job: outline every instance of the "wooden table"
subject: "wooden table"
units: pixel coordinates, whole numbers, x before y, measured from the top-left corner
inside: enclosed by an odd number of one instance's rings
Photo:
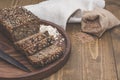
[[[60,70],[56,73],[49,77],[43,80],[119,80],[120,78],[120,40],[120,26],[113,29],[107,32],[99,39],[95,39],[92,37],[86,34],[82,34],[80,31],[80,24],[68,24],[67,27],[67,32],[71,40],[72,45],[72,49],[70,58],[67,64]],[[1,0],[0,3],[0,8],[1,8],[18,5],[24,5],[33,3],[37,3],[42,0]],[[106,0],[106,9],[110,10],[112,13],[120,19],[120,0]],[[89,37],[87,38],[83,36],[82,37],[79,35],[86,35]]]

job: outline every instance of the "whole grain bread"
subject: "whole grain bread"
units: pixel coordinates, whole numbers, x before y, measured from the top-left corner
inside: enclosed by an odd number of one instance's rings
[[[54,40],[53,36],[48,35],[47,33],[47,35],[44,33],[39,33],[41,32],[38,33],[24,39],[17,42],[15,42],[15,44],[17,48],[18,49],[22,50],[24,54],[25,53],[27,56],[32,55],[45,48],[46,47],[50,46],[54,41]]]
[[[53,36],[49,35],[48,32],[41,33],[39,32],[40,24],[41,24],[40,19],[39,19],[35,16],[29,11],[28,11],[22,7],[12,7],[14,8],[9,8],[1,9],[0,12],[0,32],[2,32],[5,37],[9,38],[10,42],[11,40],[15,47],[15,48],[25,54],[28,59],[33,66],[44,66],[48,64],[53,62],[61,57],[63,53],[63,51],[62,47],[57,45]]]
[[[22,7],[11,7],[13,8],[9,8],[1,9],[0,12],[0,30],[5,36],[9,38],[9,40],[14,41],[12,42],[20,40],[24,38],[34,34],[38,32],[39,32],[40,20],[29,11],[25,9]]]
[[[25,38],[21,40],[14,43],[14,44],[20,48],[24,48],[25,49],[33,45],[33,44],[38,42],[47,37],[48,35],[40,33],[37,33],[33,35]]]
[[[28,56],[28,60],[29,59],[31,64],[35,66],[35,67],[44,66],[48,64],[53,62],[61,57],[63,53],[62,47],[60,47],[58,46],[54,44],[46,48],[31,56]]]

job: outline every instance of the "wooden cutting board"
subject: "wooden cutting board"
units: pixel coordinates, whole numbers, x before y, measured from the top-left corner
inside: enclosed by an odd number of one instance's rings
[[[70,41],[67,35],[63,29],[56,25],[52,23],[45,21],[41,20],[41,24],[51,25],[57,28],[60,33],[62,34],[65,39],[65,51],[63,55],[60,59],[49,65],[43,68],[38,69],[34,69],[29,63],[25,56],[25,55],[22,54],[14,49],[12,45],[6,37],[1,34],[0,35],[0,49],[1,49],[11,56],[13,57],[22,63],[29,68],[32,72],[25,72],[13,66],[14,65],[9,64],[1,59],[0,60],[0,80],[34,80],[40,78],[38,79],[42,79],[54,73],[64,66],[64,65],[67,61],[69,57],[70,51]]]

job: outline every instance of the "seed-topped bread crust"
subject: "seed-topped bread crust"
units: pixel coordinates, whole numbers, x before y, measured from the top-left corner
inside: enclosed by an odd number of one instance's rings
[[[22,7],[15,7],[11,8],[7,8],[0,10],[0,28],[1,32],[5,34],[5,36],[7,36],[10,40],[14,42],[15,41],[17,41],[29,36],[34,34],[38,32],[39,32],[40,20],[29,11],[25,9]]]
[[[61,57],[63,53],[63,51],[62,47],[58,46],[54,44],[44,49],[33,55],[28,57],[28,59],[29,59],[31,64],[35,65],[36,67],[41,66],[45,66],[45,65],[50,63],[53,62]]]
[[[2,32],[6,38],[7,38],[14,44],[15,48],[25,54],[28,59],[33,66],[42,66],[42,67],[55,61],[60,58],[63,54],[63,47],[61,45],[62,42],[64,45],[64,40],[59,36],[63,36],[57,31],[57,29],[50,25],[48,26],[42,24],[42,26],[41,27],[41,22],[39,18],[38,18],[29,11],[25,9],[22,7],[12,7],[14,8],[9,8],[1,9],[0,12],[0,32]],[[61,38],[61,40],[58,39]],[[45,30],[46,32],[43,31]],[[41,32],[42,31],[44,32]]]
[[[32,55],[45,48],[46,47],[50,46],[54,41],[54,40],[53,36],[47,35],[49,34],[41,33],[40,32],[38,33],[26,38],[15,43],[16,47],[23,51],[27,56]]]
[[[19,47],[20,48],[24,48],[25,49],[33,45],[33,44],[38,42],[47,37],[48,35],[40,33],[37,33],[33,35],[23,39],[19,41],[15,42],[15,45]],[[34,38],[33,39],[33,37],[34,37]]]

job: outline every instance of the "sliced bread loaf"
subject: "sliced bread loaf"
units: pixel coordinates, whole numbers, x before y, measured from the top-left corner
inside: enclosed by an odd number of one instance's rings
[[[12,41],[17,41],[29,36],[34,34],[38,32],[39,32],[40,20],[29,11],[28,11],[22,7],[12,7],[14,8],[9,8],[1,9],[0,12],[0,31],[7,37]]]

